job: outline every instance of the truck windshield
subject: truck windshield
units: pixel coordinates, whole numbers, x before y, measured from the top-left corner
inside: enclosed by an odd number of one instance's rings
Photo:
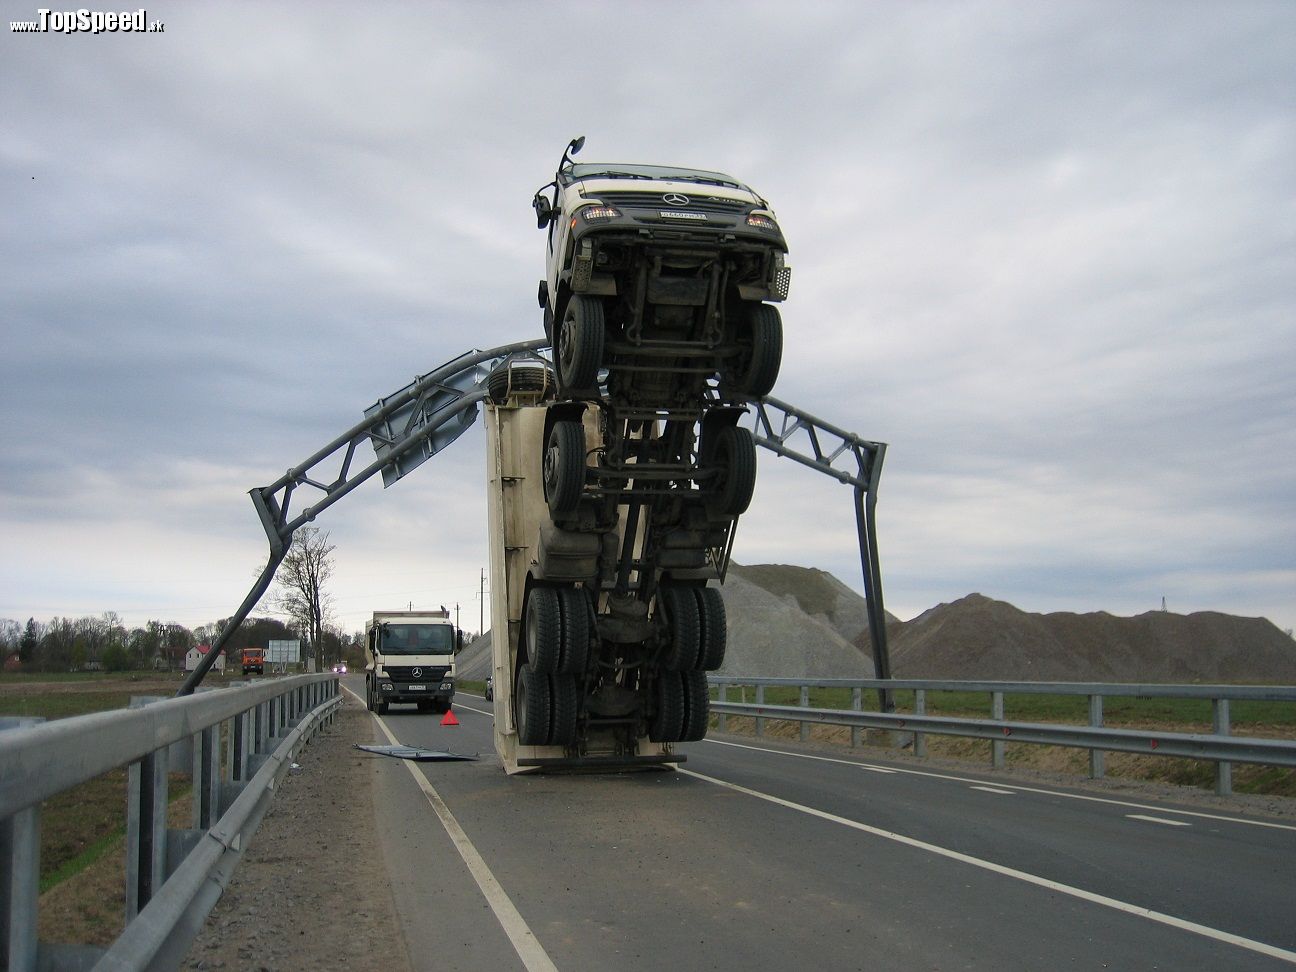
[[[697,169],[649,165],[628,165],[576,164],[563,174],[570,175],[570,181],[586,178],[598,178],[669,180],[685,181],[747,189],[741,182],[723,173]]]
[[[387,654],[452,654],[454,645],[453,630],[452,625],[444,624],[439,625],[407,623],[386,623],[382,629],[381,650]]]

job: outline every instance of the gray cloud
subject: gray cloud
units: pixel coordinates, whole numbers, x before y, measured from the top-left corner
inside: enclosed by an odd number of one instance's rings
[[[540,334],[534,291],[542,256],[527,204],[571,135],[588,135],[588,157],[693,164],[733,171],[771,198],[792,243],[793,295],[783,308],[788,350],[776,395],[890,446],[880,510],[887,598],[902,617],[976,589],[1035,610],[1202,608],[1264,615],[1296,627],[1294,297],[1296,14],[1287,3],[1038,5],[932,3],[811,6],[790,17],[776,4],[369,5],[165,5],[165,35],[77,37],[11,34],[0,39],[6,114],[0,146],[0,255],[6,268],[0,363],[0,528],[6,537],[0,617],[116,611],[199,623],[233,610],[265,552],[246,494],[357,421],[365,406],[462,351]],[[339,610],[352,627],[381,598],[471,601],[485,556],[481,439],[478,432],[390,491],[365,488],[326,515],[339,552]],[[740,530],[738,557],[824,566],[859,586],[848,492],[766,455],[756,504]]]

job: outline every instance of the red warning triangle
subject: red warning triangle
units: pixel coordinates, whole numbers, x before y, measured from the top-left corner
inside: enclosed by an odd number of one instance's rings
[[[448,709],[440,723],[443,726],[456,726],[460,724],[453,712],[454,711]]]

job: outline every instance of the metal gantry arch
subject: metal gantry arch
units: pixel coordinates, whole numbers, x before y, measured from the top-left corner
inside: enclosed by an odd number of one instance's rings
[[[267,591],[289,549],[295,531],[379,472],[387,487],[451,444],[476,421],[490,374],[513,357],[535,357],[549,348],[544,338],[464,353],[368,408],[363,420],[269,485],[249,491],[267,536],[270,552],[266,566],[209,651],[176,694],[189,695],[211,667],[229,639]],[[886,446],[845,431],[787,403],[769,396],[751,400],[755,444],[853,487],[858,540],[873,657],[877,678],[891,678],[876,533],[876,498]],[[368,439],[376,459],[353,472],[357,447]],[[300,489],[314,489],[315,501],[294,515],[292,505]],[[883,710],[891,708],[885,691],[881,693]]]

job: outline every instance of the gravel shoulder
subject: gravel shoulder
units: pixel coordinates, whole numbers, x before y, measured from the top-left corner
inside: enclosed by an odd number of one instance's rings
[[[370,714],[345,692],[345,703],[331,726],[318,733],[298,755],[298,768],[287,774],[223,895],[191,947],[184,969],[283,972],[311,972],[333,968],[406,972],[411,970],[381,854],[364,854],[358,844],[372,831],[374,758],[355,749],[355,744],[373,741]]]

